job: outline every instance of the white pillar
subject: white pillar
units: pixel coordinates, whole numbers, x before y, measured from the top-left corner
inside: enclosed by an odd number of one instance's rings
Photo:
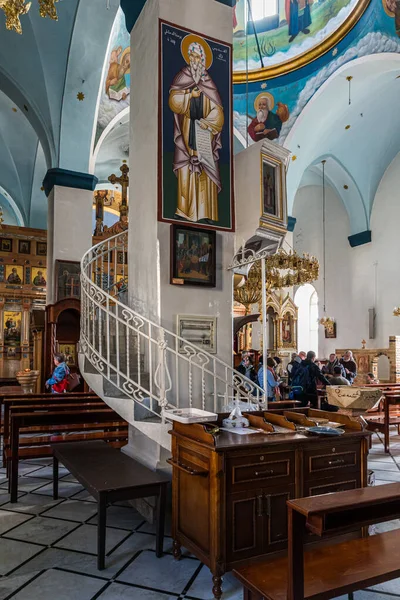
[[[231,365],[232,359],[232,274],[226,270],[232,259],[234,250],[233,233],[217,232],[217,284],[215,289],[170,285],[170,224],[158,221],[158,151],[159,137],[159,19],[207,37],[232,43],[232,9],[216,0],[147,0],[145,5],[131,33],[131,80],[134,84],[134,91],[131,95],[130,109],[130,180],[129,231],[129,305],[134,310],[169,330],[176,331],[176,318],[178,314],[217,316],[217,355]],[[147,464],[151,461],[155,467],[162,462],[162,449],[160,445],[154,453],[149,439],[143,441],[144,448],[138,440],[141,434],[131,427],[128,446],[124,447],[124,451]],[[129,10],[135,11],[134,2],[126,2],[122,4],[127,17],[127,22],[131,22]]]
[[[48,200],[48,229],[47,260],[47,304],[52,304],[56,301],[55,260],[80,261],[84,254],[92,245],[92,217],[93,191],[98,179],[92,175],[57,169],[50,169],[46,175],[43,183]]]

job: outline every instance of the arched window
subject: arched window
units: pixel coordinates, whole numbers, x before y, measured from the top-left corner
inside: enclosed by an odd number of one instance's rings
[[[278,11],[278,0],[251,0],[251,15],[249,15],[249,20],[258,21],[263,19],[269,17],[276,15]]]
[[[318,356],[318,295],[314,287],[310,284],[305,284],[297,290],[294,301],[298,308],[298,351],[306,351],[313,350]]]

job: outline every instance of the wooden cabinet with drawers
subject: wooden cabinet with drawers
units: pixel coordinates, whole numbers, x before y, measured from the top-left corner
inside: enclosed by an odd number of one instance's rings
[[[234,568],[285,550],[287,543],[287,514],[286,503],[289,499],[353,489],[367,485],[367,458],[369,433],[362,430],[360,423],[342,414],[334,418],[344,424],[346,433],[340,437],[330,438],[313,437],[299,432],[283,434],[254,434],[242,436],[227,432],[212,435],[204,425],[185,425],[174,423],[172,432],[172,457],[169,462],[173,465],[173,519],[174,557],[180,558],[182,545],[209,567],[213,575],[213,592],[216,599],[222,596],[221,578],[224,573]]]

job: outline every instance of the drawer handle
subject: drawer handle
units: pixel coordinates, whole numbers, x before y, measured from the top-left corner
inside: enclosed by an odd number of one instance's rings
[[[262,517],[263,515],[263,496],[261,495],[260,494],[257,498],[257,515],[258,517]]]
[[[196,476],[205,477],[209,474],[207,470],[196,470],[184,464],[179,461],[176,461],[172,459],[167,459],[167,461],[165,461],[178,469],[192,476]]]
[[[265,470],[259,471],[255,471],[255,475],[257,476],[262,475],[270,475],[274,474],[274,470],[273,469],[269,470],[267,469]]]
[[[331,466],[335,466],[345,464],[345,460],[341,459],[336,459],[338,460],[333,460],[328,462],[328,465]]]

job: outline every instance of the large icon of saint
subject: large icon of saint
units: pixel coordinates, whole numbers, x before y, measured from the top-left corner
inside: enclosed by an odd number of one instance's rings
[[[169,107],[174,114],[174,139],[175,147],[173,169],[178,181],[176,216],[192,222],[202,221],[213,223],[218,222],[218,195],[222,189],[219,166],[219,151],[222,147],[221,134],[224,123],[224,113],[221,99],[217,87],[208,72],[213,60],[212,52],[207,42],[198,35],[190,34],[183,39],[181,45],[182,55],[187,64],[173,79],[169,94]]]

